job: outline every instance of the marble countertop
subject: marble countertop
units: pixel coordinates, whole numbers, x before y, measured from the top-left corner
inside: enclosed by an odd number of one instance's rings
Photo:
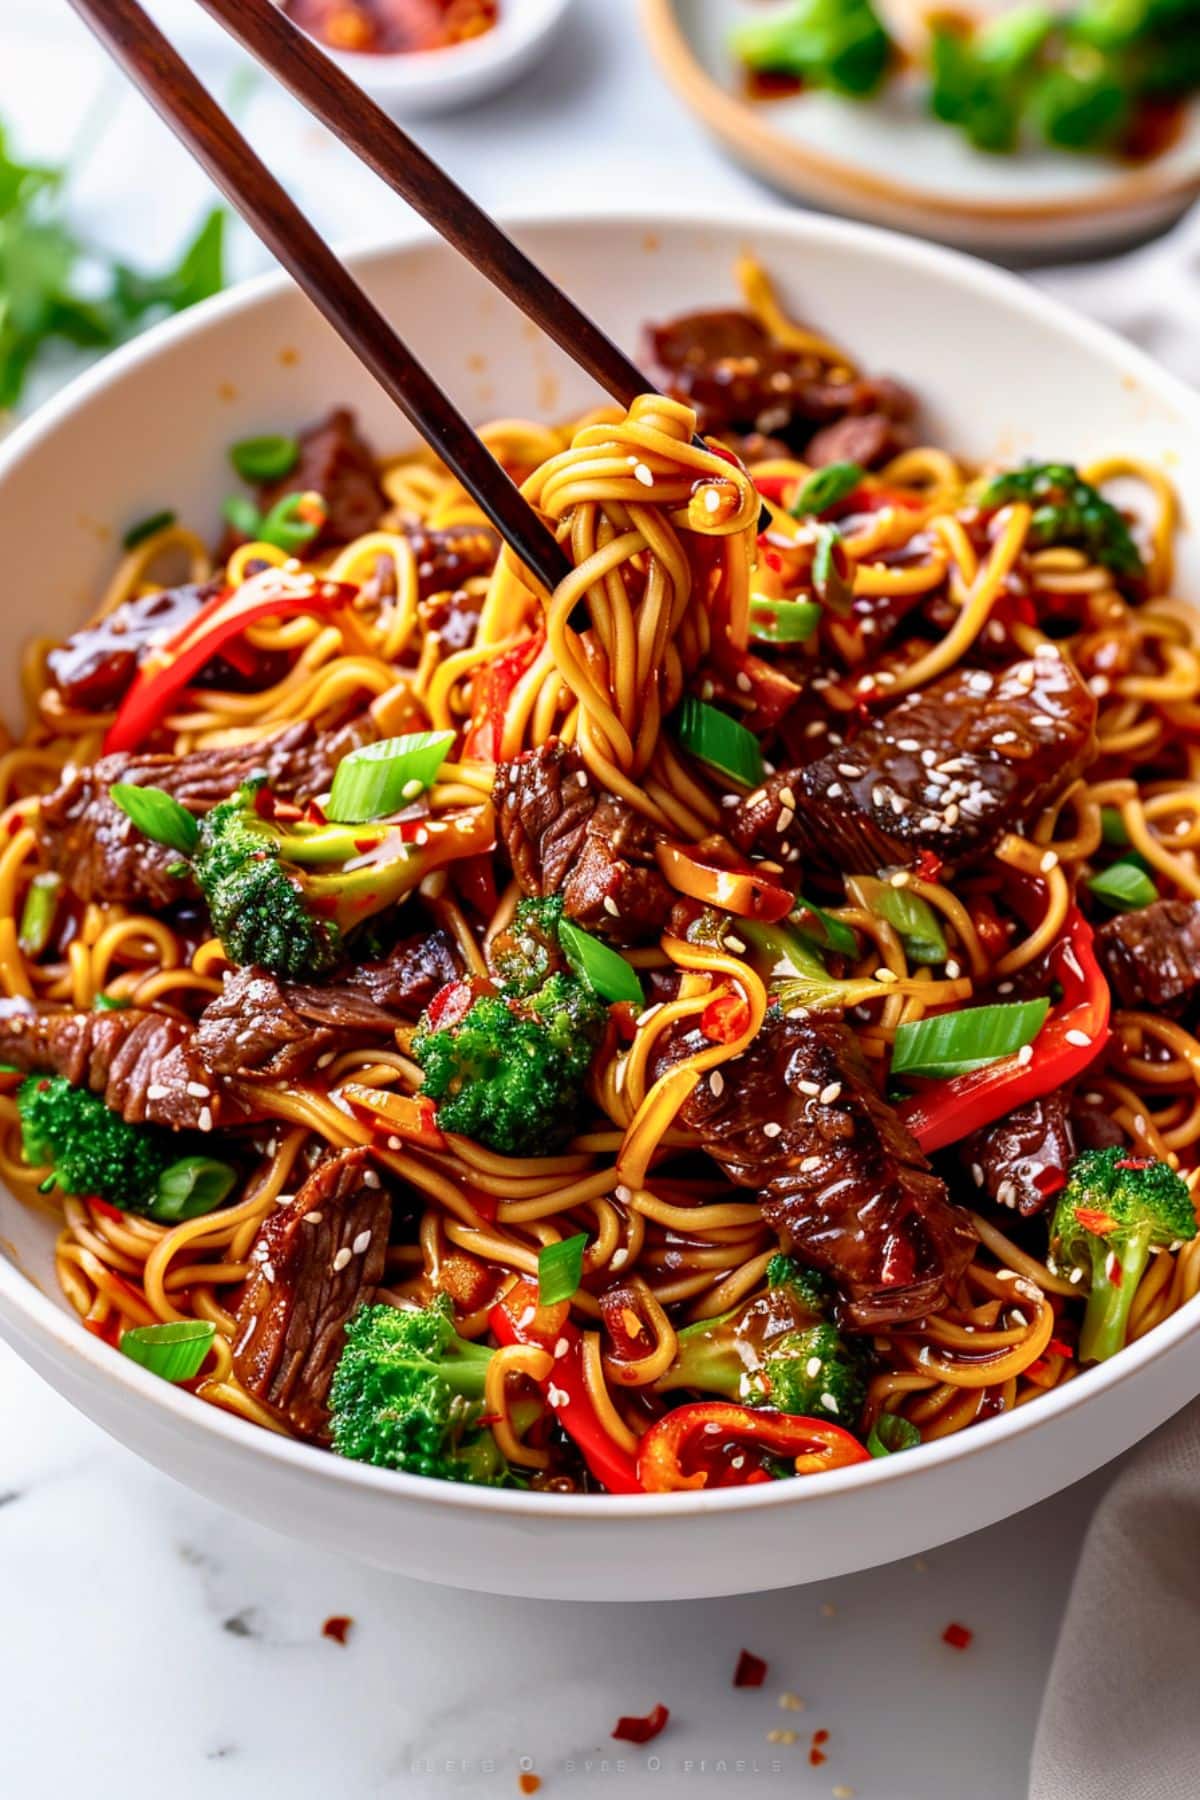
[[[391,1794],[426,1800],[457,1794],[516,1796],[522,1769],[538,1773],[546,1798],[775,1791],[889,1800],[1019,1800],[1046,1667],[1082,1532],[1106,1478],[1103,1474],[1012,1521],[916,1561],[806,1589],[709,1603],[604,1607],[481,1598],[402,1580],[298,1546],[199,1500],[104,1438],[0,1346],[0,1794],[50,1800],[84,1788],[96,1800],[252,1800],[280,1781],[292,1800]],[[580,0],[548,61],[522,84],[465,116],[423,124],[421,141],[491,207],[597,203],[615,197],[763,202],[761,189],[719,158],[658,82],[639,42],[605,27],[634,0]],[[89,139],[75,194],[94,235],[151,264],[171,251],[204,201],[204,184],[182,152],[107,67],[67,8],[35,0],[4,0],[0,32],[0,109],[29,153],[63,155],[90,109],[105,129]],[[162,0],[153,9],[301,195],[321,230],[347,241],[412,228],[407,210],[240,60],[187,0]],[[621,1712],[643,1713],[658,1700],[672,1709],[668,1730],[646,1751],[614,1743],[609,1732]],[[762,1690],[733,1690],[731,1672],[743,1647],[770,1664]],[[262,256],[240,236],[233,256],[238,274],[262,267]],[[353,1619],[344,1647],[321,1634],[331,1614]],[[975,1634],[964,1652],[941,1641],[952,1620]],[[829,1731],[823,1764],[809,1762],[815,1730]]]

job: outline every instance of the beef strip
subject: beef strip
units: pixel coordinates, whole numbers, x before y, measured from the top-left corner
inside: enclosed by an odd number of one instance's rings
[[[461,966],[450,937],[439,928],[411,934],[401,939],[382,957],[359,964],[348,971],[341,981],[346,990],[379,1007],[408,1020],[417,1019],[440,989],[461,977]]]
[[[126,601],[101,620],[74,633],[47,655],[48,669],[67,707],[100,712],[115,707],[129,687],[145,653],[173,636],[194,618],[201,608],[221,591],[222,584],[216,581],[167,589]]]
[[[321,1162],[290,1203],[268,1215],[250,1255],[254,1271],[247,1279],[238,1307],[233,1356],[235,1373],[245,1388],[277,1414],[297,1435],[326,1443],[329,1437],[328,1392],[344,1340],[344,1326],[359,1305],[370,1304],[383,1274],[391,1214],[390,1201],[362,1148],[334,1154]]]
[[[1094,753],[1095,699],[1063,657],[1053,653],[1016,664],[1001,673],[962,667],[906,698],[882,719],[866,726],[850,743],[804,767],[780,771],[732,812],[730,832],[743,852],[797,861],[803,854],[842,870],[863,871],[912,862],[923,849],[960,868],[979,860],[1003,833],[1031,819],[1086,768]]]
[[[526,896],[562,893],[565,914],[596,934],[620,944],[634,944],[659,935],[675,897],[656,865],[653,827],[617,796],[596,791],[579,754],[560,745],[544,746],[498,766],[493,791],[499,814],[499,831],[518,882]]]
[[[771,1013],[744,1056],[725,1066],[716,1093],[711,1080],[701,1081],[678,1115],[734,1185],[758,1190],[764,1218],[799,1259],[829,1273],[842,1295],[847,1323],[869,1331],[920,1318],[945,1306],[977,1243],[967,1214],[956,1206],[895,1112],[880,1097],[850,1026],[830,1016]],[[675,1028],[654,1063],[655,1077],[669,1064],[710,1045],[698,1030]]]
[[[972,1134],[958,1146],[958,1157],[977,1187],[993,1202],[1026,1217],[1037,1215],[1051,1204],[1060,1184],[1049,1178],[1068,1173],[1076,1149],[1069,1099],[1059,1092],[1023,1105],[996,1122]]]
[[[347,408],[335,408],[324,418],[303,431],[299,436],[300,454],[296,466],[280,480],[261,486],[259,504],[264,513],[288,494],[312,490],[321,494],[327,509],[326,521],[307,551],[343,544],[377,529],[387,509],[387,499],[380,484],[375,456],[358,432],[354,414]]]
[[[220,1126],[247,1123],[261,1116],[251,1089],[224,1079],[216,1080],[199,1055],[193,1024],[172,1015],[132,1009],[115,1011],[83,1012],[44,1009],[0,1015],[0,1058],[28,1071],[58,1074],[102,1096],[108,1106],[131,1124],[147,1123],[182,1130],[210,1131]]]
[[[1178,1015],[1185,1010],[1200,983],[1200,900],[1159,900],[1143,908],[1117,915],[1100,926],[1094,939],[1098,958],[1120,1006]]]
[[[58,788],[40,802],[39,825],[51,861],[81,900],[165,907],[192,891],[189,877],[170,873],[181,862],[178,852],[145,839],[108,795],[114,782],[163,787],[195,813],[203,813],[234,792],[244,779],[265,772],[275,792],[285,799],[306,800],[327,790],[338,762],[346,753],[378,735],[369,712],[346,726],[322,733],[309,721],[300,721],[267,740],[228,748],[197,750],[182,756],[145,753],[115,753],[67,774]]]
[[[855,460],[876,463],[912,443],[908,422],[914,412],[913,398],[894,381],[859,377],[834,382],[817,355],[776,343],[750,313],[733,309],[691,313],[649,330],[649,356],[667,392],[697,409],[699,430],[724,436],[761,436],[780,440],[794,451],[808,445],[814,453],[808,460],[830,461],[846,454],[826,432],[850,417],[864,426],[854,440]]]

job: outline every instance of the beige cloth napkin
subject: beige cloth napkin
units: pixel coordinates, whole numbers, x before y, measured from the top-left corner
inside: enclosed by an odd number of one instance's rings
[[[1049,1679],[1034,1747],[1029,1800],[1200,1800],[1200,1710],[1189,1694],[1200,1660],[1200,1407],[1198,1401],[1151,1439],[1131,1460],[1101,1503],[1088,1532]],[[1033,279],[1064,300],[1135,340],[1179,376],[1200,385],[1200,207],[1196,207],[1168,235],[1126,256],[1097,264],[1042,272]]]

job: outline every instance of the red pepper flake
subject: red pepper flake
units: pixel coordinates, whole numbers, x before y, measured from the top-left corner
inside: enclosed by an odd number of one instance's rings
[[[667,1725],[670,1709],[658,1702],[646,1716],[621,1716],[611,1734],[612,1738],[638,1744],[644,1744],[656,1738]]]
[[[959,1623],[952,1622],[947,1626],[942,1635],[943,1642],[957,1650],[962,1651],[968,1648],[973,1640],[973,1631]]]
[[[1059,1168],[1044,1168],[1034,1179],[1033,1184],[1044,1198],[1051,1198],[1066,1187],[1068,1178],[1065,1171]]]
[[[827,1756],[822,1746],[828,1742],[830,1734],[825,1728],[814,1731],[809,1752],[809,1761],[811,1766],[817,1767],[827,1761]]]
[[[914,869],[919,878],[929,882],[936,882],[940,876],[943,866],[941,858],[935,853],[927,848],[922,848],[915,859]]]
[[[733,1679],[734,1688],[756,1688],[763,1686],[768,1666],[764,1660],[755,1654],[743,1649],[739,1656]]]
[[[321,1628],[323,1636],[332,1640],[341,1645],[345,1645],[348,1634],[354,1622],[351,1616],[335,1615],[327,1618]]]
[[[1074,1208],[1077,1222],[1086,1230],[1098,1236],[1104,1236],[1115,1229],[1117,1221],[1110,1215],[1099,1209],[1078,1207]]]
[[[1153,1164],[1155,1159],[1142,1157],[1134,1157],[1130,1156],[1117,1161],[1114,1166],[1118,1170],[1140,1170],[1150,1168]]]
[[[531,1796],[537,1793],[542,1785],[541,1778],[535,1773],[526,1771],[519,1774],[518,1781],[519,1790],[522,1795]]]

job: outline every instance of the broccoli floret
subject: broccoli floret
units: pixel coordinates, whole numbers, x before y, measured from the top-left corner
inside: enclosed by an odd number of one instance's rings
[[[438,1125],[508,1155],[545,1155],[561,1149],[575,1131],[587,1074],[604,1030],[607,1014],[606,1004],[570,974],[554,973],[535,991],[521,996],[500,993],[488,982],[458,983],[442,991],[419,1023],[411,1048],[425,1075],[421,1092],[436,1102]]]
[[[976,497],[980,511],[987,513],[1019,501],[1033,506],[1028,539],[1033,549],[1056,545],[1073,545],[1083,549],[1092,560],[1134,580],[1142,580],[1145,572],[1141,556],[1122,514],[1070,465],[1032,465],[997,475],[985,483]]]
[[[1195,1238],[1197,1230],[1196,1210],[1186,1182],[1164,1162],[1130,1155],[1119,1147],[1079,1154],[1072,1167],[1069,1181],[1059,1200],[1051,1226],[1050,1267],[1055,1272],[1083,1271],[1081,1284],[1089,1294],[1079,1348],[1081,1362],[1103,1361],[1125,1346],[1132,1304],[1152,1250]]]
[[[857,97],[872,93],[884,79],[893,55],[890,39],[870,0],[799,0],[790,8],[767,19],[747,23],[734,33],[733,46],[736,55],[751,68],[797,76],[813,86],[822,86]]]
[[[153,1127],[131,1125],[108,1107],[99,1095],[72,1085],[64,1076],[32,1076],[26,1079],[17,1092],[25,1159],[34,1167],[50,1166],[53,1183],[68,1194],[94,1196],[133,1211],[146,1211],[155,1197],[159,1178],[174,1158],[171,1134]]]
[[[829,1315],[830,1293],[821,1276],[781,1254],[772,1258],[767,1270],[767,1288],[724,1315],[689,1326],[678,1332],[676,1358],[655,1386],[661,1391],[687,1388],[809,1417],[832,1417],[851,1430],[856,1426],[866,1394],[867,1363],[862,1348],[843,1336]]]
[[[491,948],[491,962],[507,994],[530,995],[565,966],[557,932],[563,915],[563,901],[560,895],[520,900],[508,928],[497,934]]]
[[[442,1294],[422,1311],[406,1311],[382,1303],[361,1308],[346,1325],[345,1344],[334,1374],[330,1398],[333,1447],[342,1456],[383,1467],[448,1480],[500,1487],[510,1481],[510,1468],[483,1419],[485,1378],[494,1351],[463,1339],[456,1331],[451,1301]]]

